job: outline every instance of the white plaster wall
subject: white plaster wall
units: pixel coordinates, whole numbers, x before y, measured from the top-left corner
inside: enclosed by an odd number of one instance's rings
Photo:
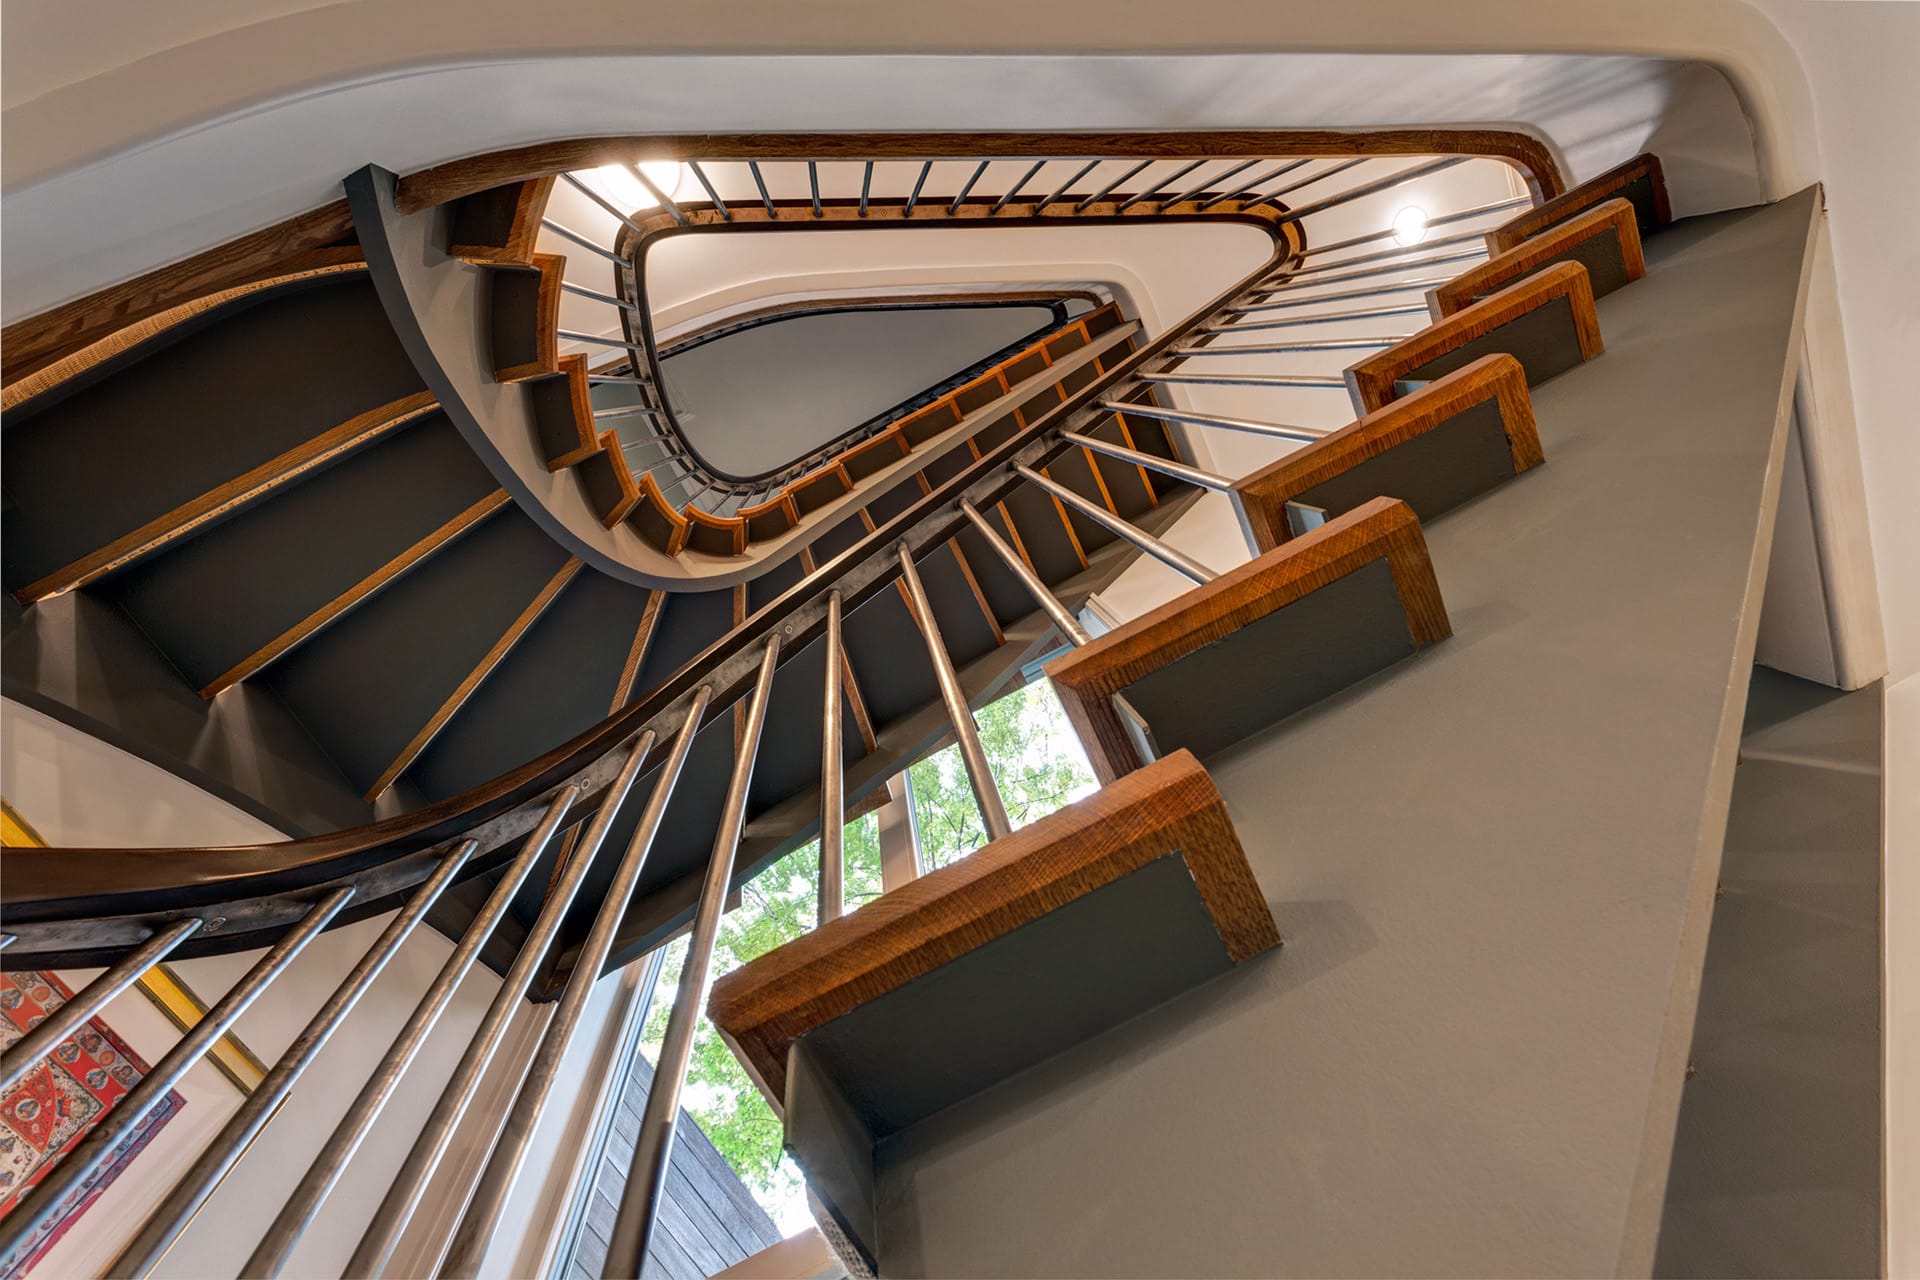
[[[423,925],[407,940],[302,1078],[247,1154],[153,1273],[183,1279],[236,1273],[451,950],[451,942]],[[0,701],[0,791],[51,844],[137,847],[243,843],[280,838],[282,834],[174,776],[12,701]],[[289,1262],[288,1276],[338,1275],[499,983],[490,971],[478,966],[462,983],[418,1058]],[[595,991],[508,1209],[488,1274],[523,1275],[565,1217],[561,1199],[572,1159],[582,1151],[590,1085],[611,1059],[610,1026],[632,983],[604,978]],[[239,1105],[240,1092],[210,1065],[193,1066],[178,1088],[187,1104],[35,1270],[43,1277],[91,1275],[101,1271]],[[240,1019],[234,1033],[265,1062],[272,1064],[391,918],[384,915],[323,933]],[[473,1124],[464,1125],[396,1259],[397,1274],[414,1274],[408,1264],[437,1251],[458,1210],[451,1186],[481,1158]],[[497,1117],[551,1007],[523,1005],[470,1116]],[[112,1001],[102,1016],[152,1065],[179,1035],[145,997],[133,990]],[[260,955],[256,952],[176,962],[179,975],[210,1004]],[[77,990],[94,971],[66,971],[61,977]]]

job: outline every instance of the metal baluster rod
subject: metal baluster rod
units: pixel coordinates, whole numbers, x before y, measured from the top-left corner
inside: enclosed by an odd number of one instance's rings
[[[668,757],[660,769],[646,807],[607,888],[555,1013],[551,1017],[452,1241],[439,1275],[469,1278],[477,1274],[504,1209],[566,1053],[576,1033],[593,988],[600,977],[711,696],[711,686],[702,686],[694,699]]]
[[[1172,348],[1171,354],[1184,358],[1195,357],[1247,355],[1270,355],[1320,351],[1368,350],[1384,348],[1403,340],[1404,335],[1396,336],[1317,340],[1281,344],[1247,345],[1180,346]]]
[[[1426,224],[1429,228],[1451,224],[1487,214],[1532,205],[1534,200],[1528,195],[1473,207],[1442,216],[1430,218]],[[1303,258],[1377,242],[1395,235],[1393,227],[1345,240],[1307,248],[1296,256]],[[1476,231],[1475,236],[1485,235]]]
[[[1368,157],[1356,157],[1339,162],[1328,168],[1270,193],[1254,203],[1257,204],[1272,202],[1286,195],[1347,171],[1367,161]]]
[[[963,499],[960,504],[960,511],[982,535],[990,547],[1070,641],[1077,646],[1089,643],[1090,637],[1078,620],[1059,600],[1013,547],[1006,542],[972,503]]]
[[[1278,284],[1262,286],[1249,292],[1269,295],[1297,288],[1315,287],[1383,276],[1435,266],[1484,259],[1487,255],[1485,247],[1453,254],[1411,259],[1358,271],[1341,272],[1312,279],[1303,278],[1350,265],[1346,263],[1331,263],[1319,268],[1307,268],[1294,273]]]
[[[556,329],[556,338],[628,350],[643,353],[647,350],[644,346],[625,341],[563,329]]]
[[[811,208],[813,217],[818,218],[822,217],[822,211],[816,161],[810,160],[806,162],[811,200]]]
[[[645,235],[644,230],[632,220],[628,214],[613,204],[596,190],[570,172],[566,172],[561,175],[567,182],[606,212],[625,225],[638,235]]]
[[[10,1255],[31,1235],[44,1225],[80,1185],[93,1176],[178,1082],[230,1028],[234,1022],[350,900],[355,890],[344,886],[326,894],[256,962],[164,1056],[154,1068],[97,1123],[82,1142],[72,1150],[0,1222],[0,1256]]]
[[[983,159],[978,165],[947,209],[948,216],[953,216],[965,200],[988,167],[991,162]]]
[[[23,1036],[0,1059],[0,1093],[10,1090],[37,1064],[82,1024],[102,1010],[113,998],[135,983],[203,925],[199,919],[186,919],[157,930]]]
[[[1240,199],[1251,194],[1267,182],[1290,173],[1311,162],[1311,157],[1286,163],[1263,174],[1238,188],[1231,189],[1201,204],[1198,210],[1203,211],[1231,199]],[[1263,203],[1271,197],[1263,197],[1257,203]]]
[[[1227,478],[1178,461],[1139,451],[1092,436],[1072,431],[1061,431],[1061,439],[1124,462],[1147,468],[1198,486],[1224,492],[1233,489],[1233,482]]]
[[[736,754],[736,760],[697,907],[692,935],[654,1074],[602,1274],[637,1279],[644,1264],[666,1180],[681,1097],[698,1021],[710,987],[712,953],[728,894],[743,826],[747,796],[763,730],[780,644],[778,632],[768,638]]]
[[[378,1209],[363,1234],[344,1274],[357,1277],[377,1277],[386,1265],[527,990],[633,782],[656,735],[649,731],[642,733],[605,793],[599,808],[547,896],[534,923]],[[498,911],[485,926],[489,933],[536,861],[560,820],[558,802],[483,908],[483,914]],[[475,955],[484,939],[478,918],[460,945],[476,934]]]
[[[619,255],[607,249],[591,238],[574,231],[549,217],[543,217],[541,221],[544,227],[623,268],[629,264]]]
[[[896,554],[935,673],[989,841],[1000,839],[1012,832],[1011,824],[978,733],[978,729],[938,626],[937,619],[913,562],[911,550],[903,543]]]
[[[1044,159],[1034,163],[1007,191],[991,208],[990,214],[997,214],[1001,208],[1013,200],[1026,185],[1047,163]]]
[[[928,161],[923,164],[914,186],[904,208],[903,217],[910,219],[932,168],[932,162]]]
[[[1056,189],[1040,201],[1033,211],[1036,216],[1050,205],[1060,200],[1071,187],[1101,163],[1100,158],[1089,161]]]
[[[1025,465],[1016,463],[1013,470],[1070,508],[1170,566],[1197,584],[1205,584],[1218,576],[1214,571],[1098,505]]]
[[[1248,373],[1234,374],[1192,374],[1181,372],[1166,373],[1145,373],[1138,375],[1141,381],[1160,384],[1180,384],[1226,386],[1258,386],[1315,389],[1346,389],[1342,378],[1298,375],[1265,375]]]
[[[769,219],[777,219],[777,210],[769,194],[761,171],[757,161],[749,160],[747,164],[766,212]]]
[[[677,225],[686,225],[687,220],[685,214],[671,198],[647,176],[641,164],[637,162],[631,162],[628,166],[642,185],[670,215]]]
[[[1205,179],[1197,185],[1168,200],[1161,202],[1163,209],[1175,207],[1192,199],[1217,182],[1223,182],[1237,175],[1257,163],[1256,159],[1250,159],[1230,167],[1222,172]]]
[[[1136,415],[1184,424],[1240,431],[1245,433],[1310,443],[1329,433],[1322,429],[1271,424],[1246,419],[1186,410],[1164,408],[1152,404],[1103,400],[1099,407],[1124,415]]]
[[[155,1265],[242,1156],[321,1049],[478,847],[474,839],[465,839],[446,855],[432,875],[417,889],[218,1134],[103,1274],[116,1280],[144,1275]]]
[[[1350,320],[1385,318],[1413,314],[1425,315],[1429,313],[1426,303],[1422,302],[1386,308],[1368,308],[1249,322],[1229,319],[1220,323],[1204,326],[1204,332],[1229,334],[1254,331],[1306,326]]]
[[[1289,279],[1342,270],[1348,268],[1466,244],[1472,244],[1484,247],[1486,231],[1476,230],[1449,236],[1423,240],[1413,243],[1330,261],[1313,266],[1283,269]],[[1428,228],[1437,225],[1437,221],[1429,221]],[[1396,234],[1390,229],[1383,235],[1390,236]],[[1366,237],[1354,243],[1365,242],[1373,237]]]
[[[707,194],[713,207],[724,221],[732,221],[732,213],[719,195],[713,184],[697,162],[686,161],[688,167]]]
[[[1344,190],[1336,195],[1286,211],[1286,220],[1295,221],[1366,196],[1390,189],[1463,163],[1469,157],[1447,157],[1418,165],[1393,175]]]
[[[1173,182],[1199,168],[1206,161],[1196,160],[1165,176],[1141,191],[1129,197],[1117,206],[1115,213],[1123,212],[1133,205],[1149,198]]]
[[[874,161],[867,161],[864,166],[858,215],[863,218],[868,217],[871,184],[874,168]]]
[[[844,829],[845,823],[842,672],[843,653],[841,593],[836,589],[828,594],[823,705],[820,858],[818,921],[821,925],[840,917],[844,910]]]
[[[634,304],[609,294],[584,286],[562,280],[561,290],[626,310],[635,314],[643,314],[642,309]]]
[[[1302,297],[1291,297],[1289,291],[1277,291],[1267,296],[1279,296],[1281,300],[1259,303],[1242,304],[1227,309],[1232,312],[1242,314],[1303,308],[1325,303],[1349,301],[1365,298],[1386,296],[1423,289],[1446,283],[1453,276],[1438,276],[1371,286],[1361,289]],[[1311,287],[1318,282],[1309,282],[1299,287]]]
[[[1083,212],[1090,206],[1103,200],[1114,190],[1153,163],[1150,158],[1139,162],[1093,194],[1083,199],[1074,208],[1076,214]]]

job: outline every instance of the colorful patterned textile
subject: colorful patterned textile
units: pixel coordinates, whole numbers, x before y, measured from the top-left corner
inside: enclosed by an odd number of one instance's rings
[[[97,1017],[63,1041],[11,1091],[0,1097],[0,1218],[10,1213],[29,1188],[38,1183],[148,1071],[148,1067]],[[58,1240],[184,1103],[178,1092],[170,1092],[93,1175],[73,1190],[51,1219],[0,1262],[0,1280],[11,1280],[26,1273]],[[0,1047],[10,1046],[72,995],[53,973],[27,971],[0,974]]]

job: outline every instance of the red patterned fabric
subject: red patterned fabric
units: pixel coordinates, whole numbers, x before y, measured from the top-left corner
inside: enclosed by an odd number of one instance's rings
[[[149,1067],[97,1017],[62,1042],[14,1088],[0,1097],[0,1218],[11,1212],[26,1192],[44,1178],[145,1075]],[[6,1258],[0,1258],[0,1280],[11,1280],[26,1273],[58,1240],[184,1103],[178,1092],[169,1092],[94,1175],[75,1188],[53,1217]],[[27,971],[0,974],[0,1047],[12,1045],[72,995],[53,973]]]

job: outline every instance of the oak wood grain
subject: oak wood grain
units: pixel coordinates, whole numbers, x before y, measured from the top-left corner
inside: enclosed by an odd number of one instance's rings
[[[370,804],[376,801],[419,756],[550,605],[581,568],[584,562],[576,557],[568,560],[541,589],[448,696],[370,787],[364,798]]]
[[[575,466],[573,474],[578,478],[589,504],[604,527],[611,529],[628,517],[641,497],[641,488],[627,466],[617,431],[610,428],[599,437],[599,447],[595,453]]]
[[[572,430],[563,437],[556,431],[552,440],[542,431],[542,441],[549,472],[557,472],[584,462],[599,450],[600,446],[591,398],[587,359],[583,354],[575,353],[558,358],[556,376],[565,378],[568,406],[567,424]]]
[[[1181,854],[1230,958],[1237,964],[1281,943],[1279,932],[1213,782],[1189,752],[1177,752],[962,859],[902,886],[716,980],[708,1006],[710,1019],[778,1112],[784,1104],[787,1047],[794,1039],[1049,914],[1172,851]]]
[[[358,245],[342,244],[354,235],[346,201],[339,200],[195,255],[10,324],[0,334],[0,379],[9,384],[132,324],[211,295],[262,280],[286,276],[359,258]]]
[[[496,368],[493,373],[498,382],[515,382],[552,374],[558,370],[558,320],[566,260],[562,255],[534,254],[530,265],[539,275],[535,315],[530,320],[535,341],[535,355],[532,360],[515,365]],[[525,267],[513,264],[498,269],[521,272]]]
[[[737,516],[722,516],[689,504],[683,513],[688,521],[687,547],[693,550],[712,555],[725,556],[738,555],[745,551],[748,539],[748,526],[745,520]]]
[[[689,526],[686,517],[665,498],[654,475],[648,471],[637,478],[638,497],[627,517],[627,524],[652,546],[668,555],[678,555],[685,546]]]
[[[269,290],[319,277],[365,271],[366,265],[357,246],[315,251],[306,257],[316,264],[288,274],[269,276],[203,296],[112,330],[91,343],[6,384],[0,391],[0,409],[11,410],[98,365],[166,334],[176,326],[228,304]]]
[[[608,714],[621,710],[632,700],[634,685],[656,630],[659,616],[667,595],[664,590],[650,591],[616,684]]]
[[[1285,510],[1287,502],[1331,478],[1443,424],[1476,405],[1496,400],[1507,436],[1516,475],[1544,461],[1523,368],[1511,355],[1497,354],[1481,358],[1238,480],[1232,490],[1260,551],[1270,551],[1294,538]]]
[[[1634,208],[1626,199],[1612,199],[1554,225],[1428,292],[1429,308],[1436,320],[1445,319],[1478,299],[1565,258],[1591,240],[1610,237],[1615,242],[1627,281],[1644,278],[1646,266]]]
[[[1379,497],[1162,605],[1050,662],[1045,668],[1101,782],[1108,783],[1140,768],[1136,750],[1113,704],[1113,698],[1135,682],[1377,560],[1388,562],[1414,645],[1422,648],[1452,633],[1418,520],[1405,502]]]
[[[437,408],[435,397],[424,390],[362,413],[167,512],[12,593],[18,602],[28,604],[83,586],[302,475]]]
[[[477,193],[456,203],[450,231],[449,255],[478,263],[529,263],[556,177],[549,175]]]
[[[1564,297],[1568,302],[1583,359],[1592,359],[1604,349],[1590,281],[1584,265],[1561,261],[1463,308],[1400,342],[1354,364],[1343,372],[1357,412],[1364,415],[1385,405],[1395,397],[1397,380],[1436,358],[1494,332],[1502,326]]]
[[[1653,223],[1639,227],[1642,236],[1671,221],[1671,208],[1660,159],[1651,153],[1644,153],[1522,212],[1488,233],[1487,244],[1491,253],[1498,254],[1514,248],[1558,222],[1612,198],[1642,179],[1647,180],[1651,188],[1654,210]]]
[[[200,690],[201,697],[210,699],[254,674],[507,505],[510,498],[503,488],[482,498],[397,555],[352,586],[237,663]]]

